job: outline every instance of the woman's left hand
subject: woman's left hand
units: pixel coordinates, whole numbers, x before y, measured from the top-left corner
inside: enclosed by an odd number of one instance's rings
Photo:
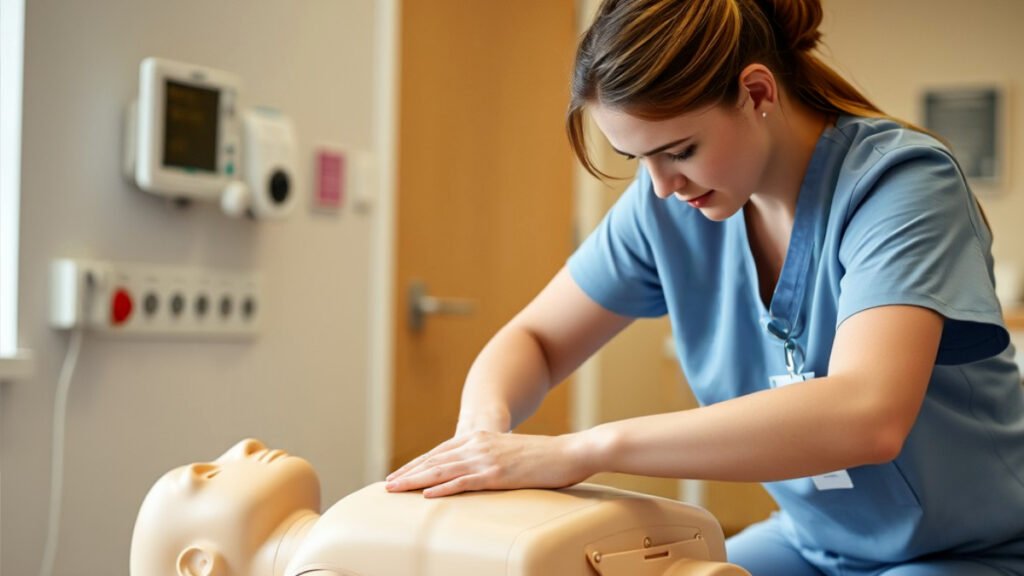
[[[425,489],[423,493],[426,497],[445,496],[467,491],[525,488],[561,488],[578,483],[597,472],[591,459],[584,455],[580,435],[540,436],[479,431],[451,438],[387,477],[386,489],[391,492]]]

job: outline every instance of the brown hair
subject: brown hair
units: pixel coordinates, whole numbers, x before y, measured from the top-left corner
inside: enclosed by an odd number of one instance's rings
[[[825,113],[889,118],[916,130],[911,124],[887,116],[852,85],[812,53],[822,36],[818,30],[822,17],[821,0],[604,0],[591,26],[582,37],[576,55],[566,127],[573,150],[587,171],[598,177],[607,176],[596,167],[588,153],[584,137],[583,106],[592,101],[651,120],[668,118],[709,105],[737,101],[739,90],[738,77],[745,66],[756,61],[769,67],[783,85],[803,104]]]

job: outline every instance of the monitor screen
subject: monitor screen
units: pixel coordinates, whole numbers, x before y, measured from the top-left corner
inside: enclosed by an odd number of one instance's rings
[[[219,125],[219,91],[167,80],[166,86],[163,165],[170,167],[213,172],[217,171],[218,131]]]

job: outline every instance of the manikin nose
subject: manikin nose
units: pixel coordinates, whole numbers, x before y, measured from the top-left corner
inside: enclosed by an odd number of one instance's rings
[[[189,473],[195,478],[209,479],[215,476],[220,471],[219,466],[213,463],[194,463],[189,466]]]
[[[220,467],[216,463],[204,462],[190,464],[186,467],[184,473],[179,476],[179,480],[182,487],[186,490],[200,490],[205,483],[216,476],[220,471]]]
[[[240,459],[249,457],[261,451],[266,451],[266,445],[255,439],[250,438],[241,441],[236,444],[221,456],[218,460]]]

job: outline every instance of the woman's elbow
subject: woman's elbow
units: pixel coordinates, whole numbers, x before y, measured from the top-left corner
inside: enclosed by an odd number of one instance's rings
[[[902,451],[908,432],[904,427],[888,422],[879,423],[876,419],[871,425],[871,431],[861,436],[867,440],[863,444],[864,453],[862,455],[867,464],[881,464],[890,462],[896,459]]]

